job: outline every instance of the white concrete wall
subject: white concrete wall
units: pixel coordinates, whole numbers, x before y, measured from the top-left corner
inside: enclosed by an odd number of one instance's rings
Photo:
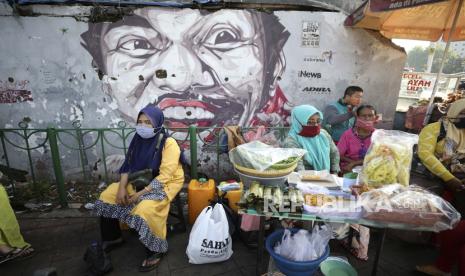
[[[132,121],[139,108],[150,102],[159,103],[168,93],[171,100],[164,103],[164,108],[173,126],[200,121],[206,126],[229,124],[254,125],[285,125],[292,105],[312,104],[321,109],[327,104],[338,99],[348,85],[359,85],[365,90],[364,102],[372,104],[382,113],[387,127],[392,125],[400,84],[400,78],[406,55],[404,51],[374,33],[343,27],[346,14],[329,12],[275,11],[275,25],[256,24],[262,19],[273,20],[257,11],[237,10],[223,10],[207,15],[212,29],[194,31],[206,17],[196,10],[182,9],[140,8],[135,14],[149,22],[144,26],[132,16],[125,18],[125,22],[132,22],[132,27],[106,24],[100,25],[117,31],[112,38],[96,30],[88,31],[98,42],[87,51],[82,45],[81,35],[95,25],[65,16],[53,16],[53,9],[47,16],[27,17],[13,16],[7,5],[0,6],[0,55],[0,128],[16,127],[25,117],[30,119],[29,127],[41,128],[51,125],[63,128],[71,127],[73,121],[79,120],[83,127],[113,127],[121,120]],[[140,37],[153,44],[149,50],[141,54],[122,49],[121,39],[131,40],[126,48],[135,46],[129,35],[135,35],[140,46]],[[274,44],[280,36],[270,36],[270,29],[278,26],[289,35],[282,49]],[[99,64],[89,52],[103,50],[104,56]],[[268,66],[270,49],[278,53],[279,58]],[[167,70],[167,78],[156,77],[155,70]],[[74,157],[65,168],[77,167],[78,159]],[[73,13],[87,11],[88,7],[73,7]],[[90,162],[97,159],[96,152],[89,152]],[[203,34],[203,45],[192,37]],[[304,32],[303,25],[313,26],[313,31]],[[207,109],[201,102],[207,102],[217,109]],[[308,36],[307,42],[315,44],[302,46],[304,36]],[[111,46],[120,48],[112,52],[105,51]],[[12,162],[18,166],[24,166],[22,161]],[[43,152],[36,152],[35,158],[40,158]],[[59,7],[62,14],[67,7]],[[99,78],[98,69],[104,74]],[[194,90],[199,84],[203,89]],[[284,94],[279,96],[278,87]],[[222,37],[226,41],[214,40]],[[125,29],[126,34],[119,35]]]

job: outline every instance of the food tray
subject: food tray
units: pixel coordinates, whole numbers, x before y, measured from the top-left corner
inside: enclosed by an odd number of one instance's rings
[[[390,211],[384,210],[379,210],[376,212],[368,212],[365,210],[363,210],[363,218],[388,223],[400,223],[418,226],[424,226],[431,227],[442,220],[445,216],[441,213],[437,213],[420,211],[407,210],[403,210],[398,209]]]
[[[287,175],[278,177],[260,177],[248,175],[241,172],[236,169],[235,170],[235,171],[239,176],[244,186],[244,188],[249,188],[251,183],[254,181],[258,182],[262,185],[264,186],[279,187],[284,187],[284,185],[287,179]]]
[[[311,170],[307,170],[303,171],[299,171],[299,176],[301,180],[302,181],[307,182],[307,181],[311,182],[316,181],[326,181],[331,182],[334,180],[329,172],[325,170],[321,171]]]

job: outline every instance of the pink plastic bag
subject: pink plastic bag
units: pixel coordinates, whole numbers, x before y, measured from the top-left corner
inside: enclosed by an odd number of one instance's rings
[[[266,132],[266,128],[264,126],[260,126],[255,130],[257,131],[250,130],[244,134],[243,135],[246,141],[249,142],[253,141],[258,140],[263,136],[264,136]]]
[[[249,214],[243,214],[242,217],[241,226],[240,226],[243,231],[255,231],[259,230],[260,218],[259,216],[247,215]]]
[[[263,126],[259,126],[256,130],[257,131],[251,130],[243,134],[244,139],[248,142],[255,141],[259,141],[272,146],[278,147],[279,145],[278,139],[275,136],[272,132],[267,133],[267,129]]]

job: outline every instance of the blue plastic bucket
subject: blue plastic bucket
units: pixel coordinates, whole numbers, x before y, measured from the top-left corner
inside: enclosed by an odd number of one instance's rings
[[[307,276],[312,275],[316,272],[319,267],[320,263],[324,261],[329,255],[329,246],[327,246],[325,251],[323,255],[319,258],[315,260],[311,261],[293,261],[285,258],[281,256],[274,252],[274,247],[277,242],[281,242],[284,233],[284,229],[281,229],[274,232],[266,238],[266,248],[269,253],[272,257],[274,261],[277,268],[283,273],[288,276]],[[301,229],[297,229],[293,228],[295,229],[290,229],[291,233],[293,234],[299,231]]]

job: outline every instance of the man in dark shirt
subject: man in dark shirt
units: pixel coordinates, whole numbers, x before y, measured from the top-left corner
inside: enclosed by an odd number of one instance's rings
[[[324,126],[331,135],[333,140],[337,143],[343,133],[354,125],[355,118],[354,117],[355,112],[355,108],[361,104],[363,93],[363,88],[356,86],[348,86],[345,91],[343,97],[336,102],[330,104],[325,107],[324,112]]]

